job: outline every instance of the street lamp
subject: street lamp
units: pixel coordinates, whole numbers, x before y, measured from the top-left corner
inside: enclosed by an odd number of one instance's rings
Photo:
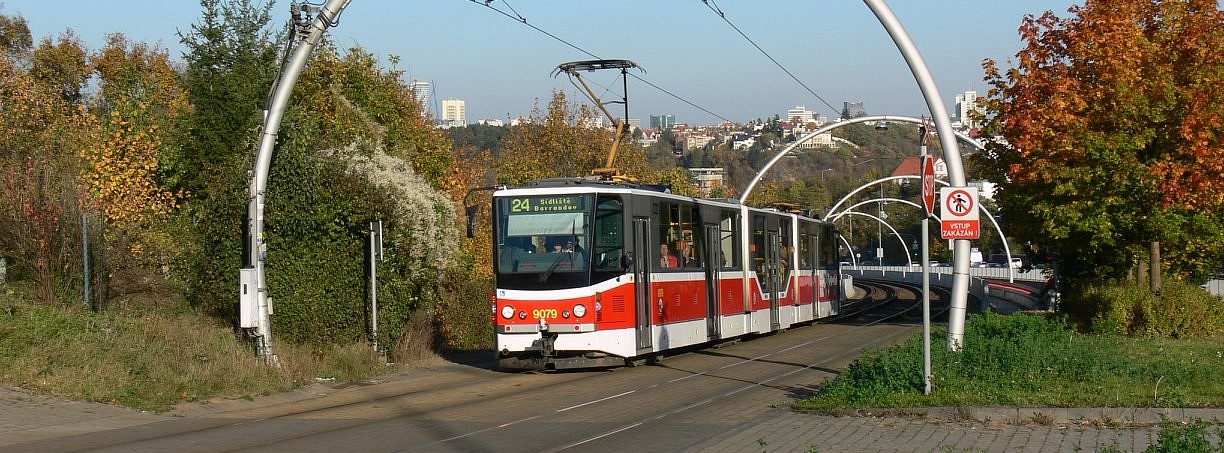
[[[822,185],[825,181],[825,172],[835,170],[832,168],[825,168],[827,169],[820,170],[821,174],[821,179]]]

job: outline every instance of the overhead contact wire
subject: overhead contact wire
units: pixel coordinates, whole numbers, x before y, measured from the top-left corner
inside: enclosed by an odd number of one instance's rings
[[[721,18],[747,41],[796,82],[830,109],[834,113],[841,112],[810,88],[789,70],[748,36],[738,27],[727,18],[725,13],[711,0],[701,0],[709,9]]]
[[[600,57],[539,27],[532,24],[523,16],[516,11],[506,0],[501,1],[514,13],[512,14],[492,6],[493,0],[469,0],[472,2],[483,6],[504,16],[529,27],[594,59],[600,59]],[[634,74],[629,74],[631,77],[684,103],[703,112],[727,122],[734,123],[734,121],[698,105],[639,76]]]

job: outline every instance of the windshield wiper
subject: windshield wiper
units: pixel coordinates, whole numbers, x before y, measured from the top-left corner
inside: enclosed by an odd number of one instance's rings
[[[574,263],[573,258],[573,252],[564,252],[556,258],[544,272],[540,275],[539,280],[540,283],[546,282],[553,272],[554,272],[561,262],[563,258],[569,257],[571,267]]]

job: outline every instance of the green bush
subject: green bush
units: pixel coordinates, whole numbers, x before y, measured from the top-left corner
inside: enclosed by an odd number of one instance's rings
[[[1166,282],[1161,294],[1154,294],[1146,288],[1130,281],[1118,283],[1099,283],[1087,286],[1078,299],[1079,305],[1090,311],[1091,327],[1093,332],[1123,335],[1142,335],[1175,338],[1208,337],[1224,333],[1224,302],[1208,293],[1199,287],[1176,281]]]
[[[478,276],[471,272],[452,274],[442,280],[440,300],[436,318],[438,323],[442,328],[446,348],[460,350],[492,349],[493,339],[491,312],[493,281],[489,276]]]

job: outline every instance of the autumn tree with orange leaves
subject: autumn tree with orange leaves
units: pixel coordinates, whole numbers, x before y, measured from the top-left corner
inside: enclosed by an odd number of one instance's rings
[[[1175,278],[1201,279],[1224,262],[1224,147],[1224,51],[1224,15],[1215,0],[1090,0],[1069,9],[1070,17],[1061,18],[1052,13],[1025,17],[1019,31],[1024,45],[1012,67],[1001,71],[997,63],[987,59],[983,64],[989,86],[985,132],[996,137],[976,161],[989,179],[1002,183],[998,198],[1006,218],[1031,220],[1009,222],[1016,236],[1060,253],[1064,275],[1075,281],[1125,277],[1137,261],[1150,259],[1150,244],[1159,243],[1162,263]]]

